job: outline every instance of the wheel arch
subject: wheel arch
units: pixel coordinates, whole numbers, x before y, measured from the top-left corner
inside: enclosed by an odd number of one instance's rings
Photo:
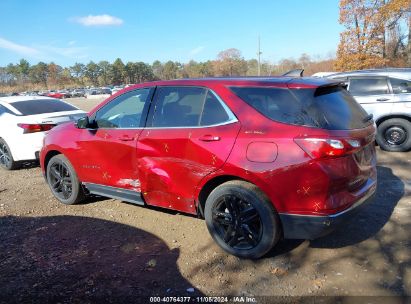
[[[48,151],[44,158],[44,171],[48,170],[47,169],[48,164],[51,158],[57,155],[64,154],[60,151],[56,150],[52,150]],[[45,174],[45,177],[47,181],[47,174]]]
[[[258,181],[249,178],[245,178],[241,176],[229,174],[220,174],[211,177],[206,181],[200,185],[197,191],[196,199],[197,215],[202,218],[204,218],[204,210],[206,201],[211,192],[217,187],[226,182],[235,180],[242,181],[249,183],[257,187],[261,192],[271,203],[276,210],[275,204],[265,190],[263,185],[261,185]]]
[[[409,120],[407,121],[411,122],[411,115],[403,114],[389,114],[391,115],[382,116],[384,117],[379,117],[376,121],[377,128],[381,123],[382,123],[387,120],[392,119],[396,119],[394,118]]]
[[[16,154],[15,151],[16,153],[15,148],[16,150],[15,146],[10,144],[10,136],[0,136],[0,140],[3,140],[7,145],[13,157],[14,158]],[[16,160],[19,161],[21,160]]]
[[[233,180],[243,180],[243,179],[233,175],[219,175],[211,178],[203,185],[201,187],[199,193],[198,191],[197,200],[197,213],[199,217],[204,218],[204,213],[205,203],[209,195],[215,188],[224,183]]]

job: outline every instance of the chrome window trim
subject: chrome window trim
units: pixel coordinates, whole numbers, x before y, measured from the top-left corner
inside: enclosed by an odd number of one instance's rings
[[[228,121],[238,121],[237,117],[235,115],[231,110],[219,96],[211,89],[208,90],[215,96],[222,106],[228,115],[229,117]]]
[[[236,119],[234,120],[232,120],[217,124],[212,125],[200,126],[188,126],[170,127],[149,127],[143,128],[149,130],[164,129],[162,130],[169,129],[195,129],[208,128],[222,126],[235,123],[239,121]]]
[[[154,130],[155,129],[195,129],[206,128],[222,126],[238,122],[238,119],[228,106],[225,103],[213,90],[207,87],[201,86],[181,86],[175,85],[177,86],[170,86],[173,87],[187,87],[194,88],[192,87],[202,88],[207,90],[213,94],[223,108],[226,113],[228,116],[228,120],[225,121],[220,123],[211,125],[193,126],[187,126],[167,127],[147,127],[147,125],[144,129]],[[157,86],[160,87],[171,87],[169,86]]]
[[[146,128],[140,128],[142,127],[136,128],[109,128],[102,127],[98,128],[87,128],[85,129],[90,131],[105,130],[142,130]]]
[[[136,128],[102,128],[104,127],[94,129],[88,128],[86,129],[89,130],[95,130],[93,131],[100,130],[149,130],[164,129],[162,130],[171,129],[197,129],[206,128],[217,127],[231,124],[236,123],[239,121],[235,118],[234,120],[227,121],[222,123],[204,126],[190,126],[168,127],[148,127],[140,128],[142,127]]]

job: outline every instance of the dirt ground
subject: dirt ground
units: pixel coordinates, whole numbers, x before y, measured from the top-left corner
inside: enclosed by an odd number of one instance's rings
[[[13,302],[150,302],[148,296],[276,296],[281,298],[263,298],[268,301],[306,296],[338,296],[342,299],[347,296],[411,296],[411,153],[388,153],[378,150],[378,190],[375,202],[367,209],[355,216],[335,233],[314,241],[283,241],[265,257],[256,261],[242,260],[224,253],[213,241],[209,235],[204,221],[191,216],[158,209],[136,206],[111,199],[94,199],[83,205],[65,206],[54,199],[44,181],[39,167],[33,164],[12,173],[0,170],[0,302]],[[73,103],[88,111],[99,100],[72,99]],[[325,297],[323,301],[332,303],[336,299]]]

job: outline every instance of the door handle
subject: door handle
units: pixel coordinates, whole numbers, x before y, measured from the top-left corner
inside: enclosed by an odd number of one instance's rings
[[[120,139],[118,140],[123,141],[133,141],[134,139],[134,137],[124,136],[118,138]]]
[[[378,98],[377,101],[387,101],[390,99],[388,98]]]
[[[220,139],[220,137],[211,135],[203,135],[203,136],[199,138],[199,140],[207,142],[215,141],[219,141]]]

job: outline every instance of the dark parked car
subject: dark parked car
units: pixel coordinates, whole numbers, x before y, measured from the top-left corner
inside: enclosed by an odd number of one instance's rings
[[[87,92],[83,89],[76,89],[72,91],[71,92],[72,97],[84,97],[86,93]]]
[[[44,175],[54,196],[64,204],[81,203],[89,193],[119,199],[139,205],[159,206],[204,217],[212,237],[227,252],[245,258],[258,258],[265,254],[282,238],[314,239],[329,233],[372,199],[376,188],[375,128],[373,120],[345,89],[335,82],[319,79],[282,77],[278,78],[257,78],[180,80],[146,83],[129,87],[120,94],[109,98],[76,123],[57,126],[50,131],[45,140],[40,159]]]

